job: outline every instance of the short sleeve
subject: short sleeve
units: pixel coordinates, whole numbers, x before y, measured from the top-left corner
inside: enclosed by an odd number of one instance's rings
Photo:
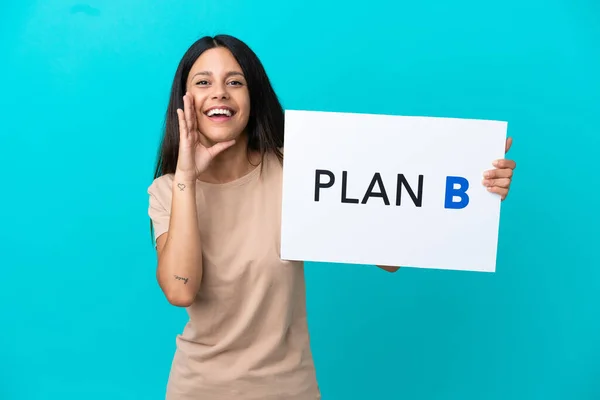
[[[148,214],[151,220],[154,231],[154,240],[169,230],[171,203],[171,198],[172,194],[170,181],[167,176],[156,178],[149,187],[147,192],[149,196]]]

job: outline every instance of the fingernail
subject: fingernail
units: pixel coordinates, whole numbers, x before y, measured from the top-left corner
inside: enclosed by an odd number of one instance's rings
[[[483,180],[482,183],[484,186],[489,186],[490,182],[489,180]]]
[[[488,171],[484,172],[484,177],[486,177],[486,178],[490,177],[490,173],[491,172]]]
[[[499,163],[498,159],[497,161],[496,159],[493,163],[493,165],[497,167]]]

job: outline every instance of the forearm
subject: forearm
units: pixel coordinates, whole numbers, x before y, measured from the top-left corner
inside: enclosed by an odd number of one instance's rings
[[[172,304],[185,307],[192,303],[199,289],[202,277],[202,254],[196,202],[196,186],[194,181],[182,181],[176,175],[173,183],[171,213],[168,233],[162,247],[159,251],[157,277],[160,286],[167,298]]]

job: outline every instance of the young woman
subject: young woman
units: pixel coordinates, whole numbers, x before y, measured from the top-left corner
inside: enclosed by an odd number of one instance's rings
[[[160,150],[154,180],[149,188],[149,210],[158,254],[157,280],[168,301],[173,305],[187,308],[189,321],[176,342],[177,346],[167,387],[167,400],[220,399],[234,400],[257,399],[313,400],[320,398],[310,345],[305,304],[305,288],[303,263],[282,261],[279,256],[284,116],[283,110],[260,61],[248,46],[233,36],[202,37],[187,50],[176,71],[167,112],[165,133]],[[506,197],[515,165],[514,161],[500,160],[484,181],[491,191]],[[389,271],[396,271],[397,267],[380,266]]]

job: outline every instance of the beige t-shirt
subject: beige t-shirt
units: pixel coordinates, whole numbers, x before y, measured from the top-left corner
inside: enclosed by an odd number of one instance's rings
[[[280,260],[281,197],[282,191],[282,167],[274,153],[265,157],[263,166],[234,181],[222,184],[197,183],[198,221],[203,249],[203,276],[200,289],[194,303],[188,308],[189,320],[182,333],[175,338],[177,347],[173,360],[167,388],[167,400],[276,400],[314,400],[320,398],[310,346],[305,301],[304,263]],[[168,230],[172,191],[172,174],[155,179],[149,188],[149,213],[154,225],[156,238]]]

